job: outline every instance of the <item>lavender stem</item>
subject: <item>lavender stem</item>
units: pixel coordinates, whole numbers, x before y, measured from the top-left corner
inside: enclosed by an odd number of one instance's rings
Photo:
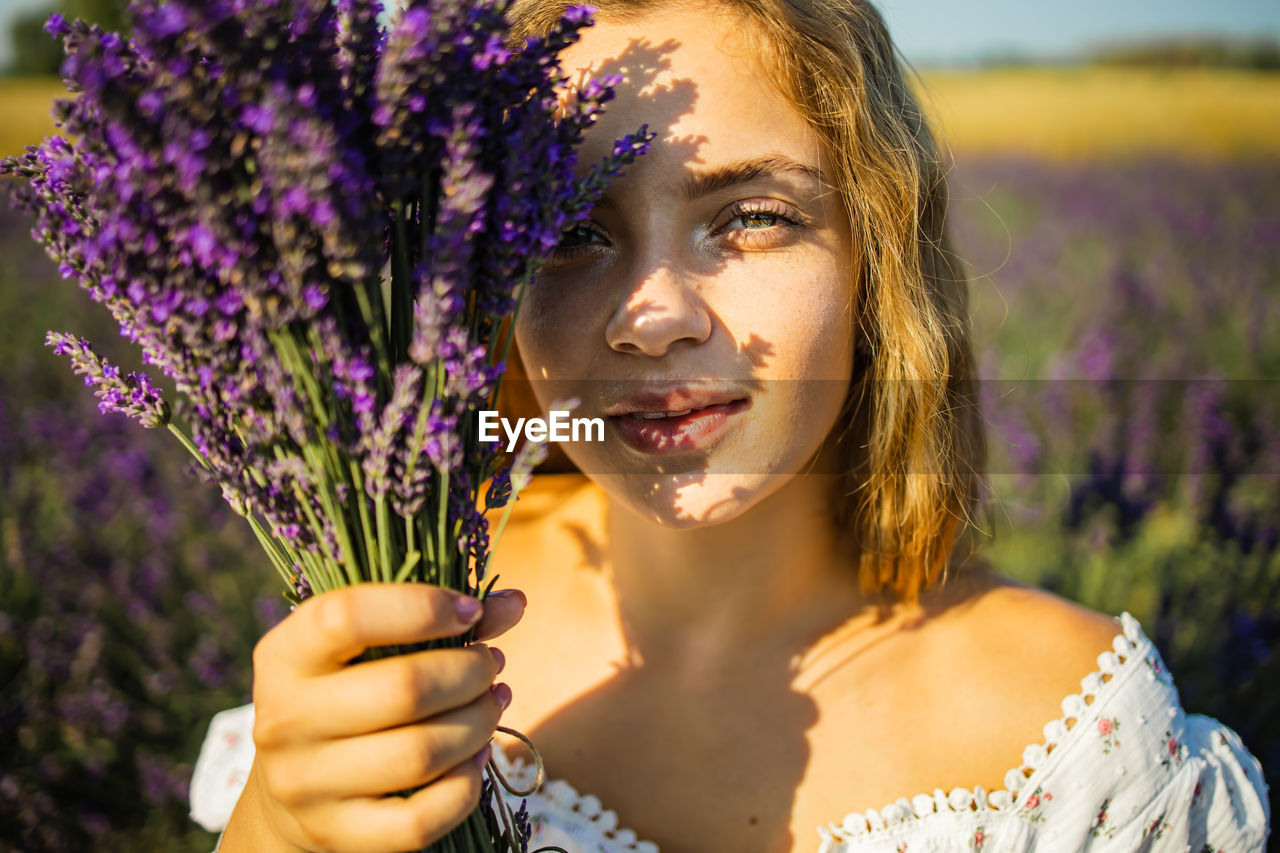
[[[363,540],[370,577],[375,577],[382,571],[375,548],[378,544],[375,538],[365,498],[362,478],[358,461],[354,459],[349,459],[348,464],[354,485],[354,500],[357,504],[360,526],[363,533]],[[383,538],[381,529],[379,527],[379,538]]]
[[[212,470],[208,461],[183,431],[177,427],[174,423],[170,422],[167,427],[171,433],[175,435],[182,444],[201,465],[206,470]]]
[[[284,564],[280,558],[274,542],[254,516],[251,514],[246,516],[255,535],[265,551],[266,551],[271,562],[287,585],[292,584],[293,574],[289,566]]]

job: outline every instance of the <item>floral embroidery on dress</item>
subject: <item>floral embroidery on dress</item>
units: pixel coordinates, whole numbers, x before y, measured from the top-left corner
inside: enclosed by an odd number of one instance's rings
[[[1049,802],[1053,799],[1053,793],[1044,791],[1041,786],[1037,786],[1035,790],[1024,802],[1024,808],[1027,813],[1027,819],[1032,822],[1042,822],[1044,819],[1043,809],[1040,809],[1041,804]]]
[[[1108,796],[1101,804],[1090,833],[1095,837],[1103,835],[1109,839],[1114,837],[1115,827],[1108,824],[1108,809],[1112,799]]]
[[[1044,726],[1045,746],[1025,749],[1022,765],[1006,774],[1005,789],[992,792],[979,788],[903,798],[879,810],[847,814],[842,822],[816,828],[823,842],[817,853],[851,853],[870,849],[908,853],[932,850],[1025,853],[1050,847],[1059,850],[1104,846],[1118,837],[1133,841],[1126,848],[1161,848],[1166,835],[1175,840],[1184,808],[1195,825],[1212,827],[1211,833],[1197,832],[1202,847],[1187,847],[1187,853],[1261,852],[1266,839],[1265,784],[1252,768],[1257,765],[1232,732],[1211,719],[1184,714],[1175,693],[1155,680],[1165,672],[1150,642],[1127,614],[1123,619],[1125,638],[1116,638],[1114,651],[1099,656],[1099,670],[1082,680],[1082,691],[1063,700],[1063,717]],[[659,853],[656,844],[638,841],[630,830],[619,830],[614,812],[603,812],[596,797],[580,797],[568,784],[552,780],[532,803],[533,849],[557,840],[575,853]],[[193,779],[192,809],[206,815],[200,825],[224,827],[239,794],[223,787],[229,774],[241,768],[226,765],[231,739],[215,719],[201,754],[207,771]],[[530,786],[538,769],[518,760],[509,766],[497,741],[493,754],[514,787]],[[1188,783],[1195,791],[1169,784],[1180,763],[1199,763]],[[251,744],[252,715],[237,719],[238,749]],[[1099,742],[1114,738],[1111,754],[1104,757]],[[1117,740],[1121,723],[1126,728],[1124,741]],[[1140,773],[1121,773],[1121,764]],[[1097,792],[1093,798],[1082,792],[1090,787]]]
[[[1181,745],[1170,729],[1165,731],[1165,750],[1167,753],[1161,762],[1162,766],[1171,768],[1180,765],[1186,754],[1187,748],[1184,743]]]
[[[1103,754],[1109,754],[1114,749],[1119,749],[1120,743],[1115,733],[1120,726],[1118,719],[1105,717],[1098,720],[1097,729],[1103,740]]]
[[[1150,669],[1154,677],[1166,686],[1172,686],[1172,679],[1168,672],[1162,665],[1157,656],[1146,657],[1146,663]]]
[[[1165,816],[1163,813],[1143,830],[1142,837],[1146,839],[1149,835],[1153,840],[1157,840],[1161,838],[1164,832],[1170,828],[1170,823],[1164,820]]]

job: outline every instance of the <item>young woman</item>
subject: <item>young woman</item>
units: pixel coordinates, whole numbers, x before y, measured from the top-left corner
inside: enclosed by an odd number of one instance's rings
[[[519,353],[540,403],[571,394],[584,401],[576,415],[606,418],[605,441],[563,448],[581,473],[540,476],[498,551],[497,570],[512,588],[483,605],[428,586],[361,586],[310,599],[261,640],[255,654],[255,706],[239,716],[247,778],[220,844],[223,851],[311,850],[374,853],[419,849],[459,823],[478,801],[482,763],[491,757],[517,785],[532,780],[529,752],[503,733],[489,746],[497,721],[531,736],[553,781],[530,800],[535,842],[572,850],[783,851],[1262,849],[1270,816],[1259,766],[1234,733],[1210,718],[1185,715],[1156,650],[1129,616],[1115,620],[992,574],[959,542],[974,508],[982,454],[961,277],[947,249],[942,164],[876,11],[860,0],[599,1],[597,23],[563,55],[566,70],[627,76],[580,158],[593,163],[617,137],[647,122],[659,138],[563,243],[527,295],[517,331]],[[459,634],[479,619],[481,639],[504,642],[348,665],[365,647]],[[512,9],[520,38],[549,30],[565,3],[526,0]],[[235,755],[221,729],[211,733],[192,798],[204,809],[211,765]],[[380,796],[426,783],[409,799]]]

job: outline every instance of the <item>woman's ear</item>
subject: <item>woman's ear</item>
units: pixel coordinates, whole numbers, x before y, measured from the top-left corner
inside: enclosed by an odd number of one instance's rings
[[[513,340],[508,355],[507,362],[508,366],[502,381],[497,401],[497,409],[501,417],[509,419],[542,417],[541,411],[519,355],[518,347]],[[572,473],[578,470],[557,443],[551,443],[548,458],[536,468],[536,473]],[[500,342],[506,339],[507,320],[493,337]]]

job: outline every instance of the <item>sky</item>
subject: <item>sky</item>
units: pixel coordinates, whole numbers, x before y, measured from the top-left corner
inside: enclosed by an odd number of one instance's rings
[[[924,65],[971,61],[995,54],[1015,53],[1057,58],[1100,43],[1140,37],[1202,33],[1280,38],[1280,3],[1275,0],[1074,0],[1065,3],[1036,0],[873,0],[885,15],[890,31],[901,50],[913,64]],[[0,68],[7,64],[12,48],[9,39],[9,21],[20,10],[43,7],[48,0],[0,0]]]

